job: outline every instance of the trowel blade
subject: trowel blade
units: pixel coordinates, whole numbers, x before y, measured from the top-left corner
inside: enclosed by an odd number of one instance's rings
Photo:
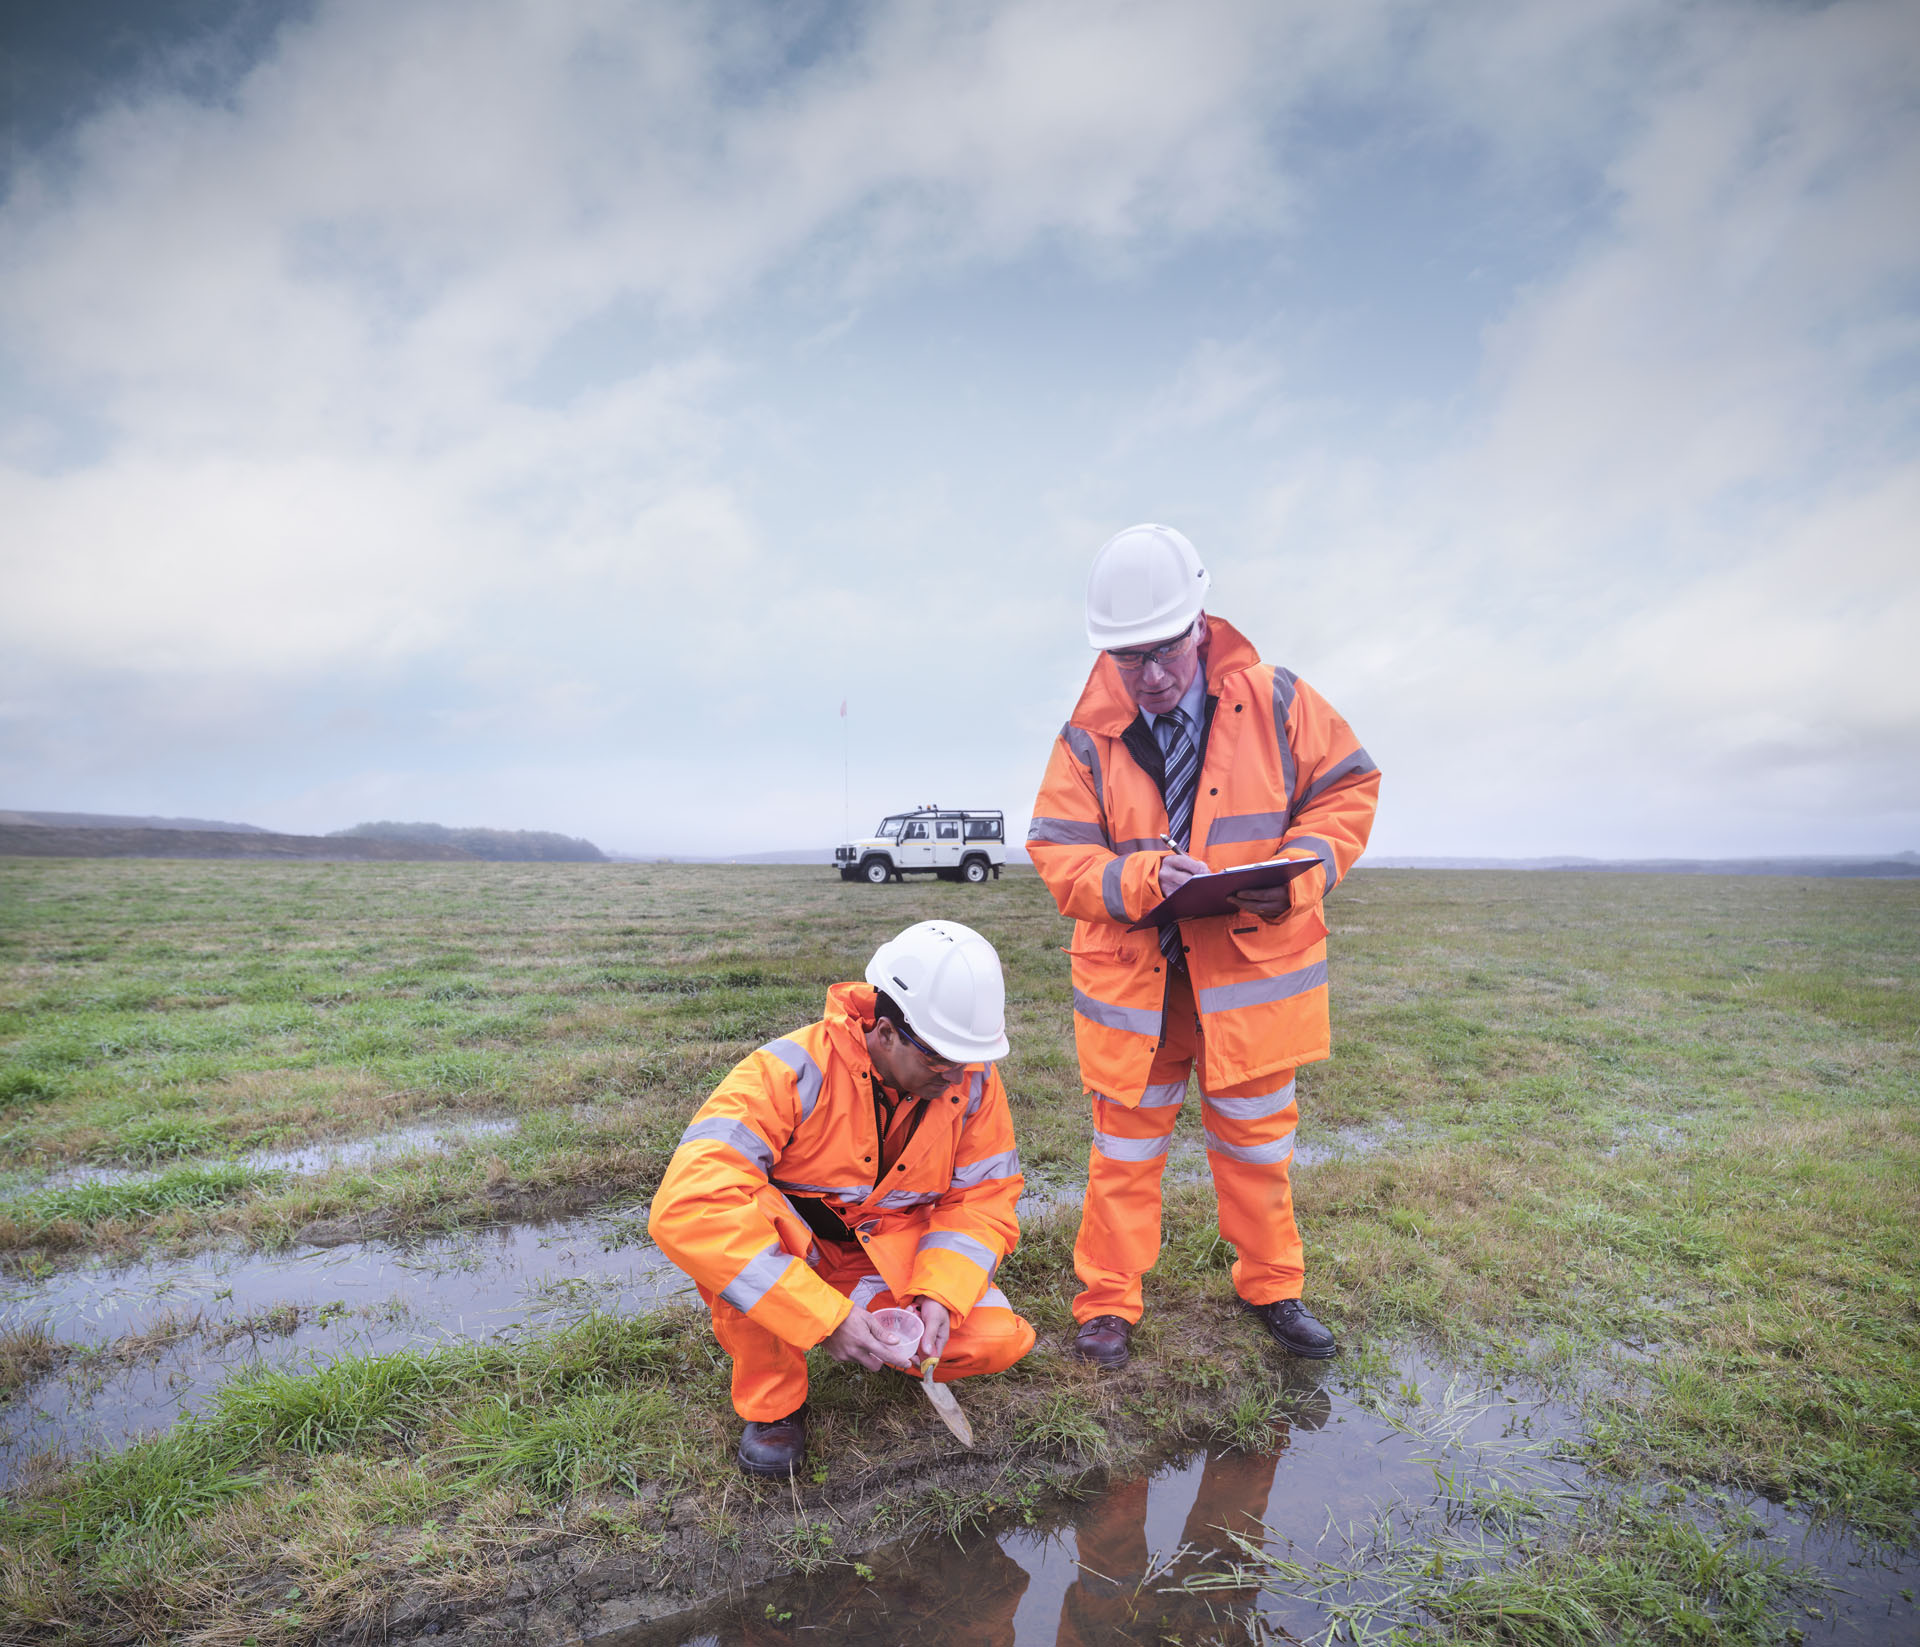
[[[924,1369],[921,1381],[922,1388],[934,1410],[952,1434],[968,1449],[973,1449],[974,1441],[970,1423],[950,1390],[934,1381],[935,1363],[930,1359]]]

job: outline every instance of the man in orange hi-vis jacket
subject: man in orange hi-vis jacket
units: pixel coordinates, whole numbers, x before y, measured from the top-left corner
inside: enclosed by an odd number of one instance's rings
[[[917,1369],[933,1356],[940,1382],[1004,1370],[1031,1349],[1036,1335],[994,1283],[994,1273],[1019,1240],[1016,1205],[1024,1182],[996,1060],[1005,1056],[1004,984],[996,952],[983,937],[956,922],[921,922],[879,948],[860,982],[832,986],[823,1020],[768,1043],[736,1066],[693,1117],[652,1202],[648,1232],[663,1252],[693,1279],[712,1312],[714,1333],[733,1361],[732,1402],[747,1423],[737,1458],[752,1475],[789,1476],[805,1451],[806,1349],[822,1342],[836,1360]],[[920,1349],[902,1353],[875,1325],[871,1311],[905,1307],[920,1316]]]
[[[1290,1187],[1297,1066],[1330,1056],[1323,898],[1363,853],[1375,810],[1380,774],[1345,722],[1305,681],[1261,658],[1237,630],[1203,610],[1210,579],[1188,539],[1166,526],[1140,525],[1119,533],[1099,550],[1089,581],[1086,628],[1101,655],[1053,750],[1027,838],[1031,857],[1063,913],[1076,919],[1071,951],[1077,1053],[1094,1114],[1089,1180],[1076,1247],[1075,1354],[1102,1367],[1122,1365],[1143,1306],[1142,1279],[1160,1251],[1162,1168],[1191,1071],[1198,1064],[1204,1132],[1224,1236],[1238,1251],[1232,1277],[1240,1297],[1284,1348],[1303,1357],[1333,1356],[1335,1339],[1301,1304],[1305,1271]],[[1128,928],[1195,874],[1281,858],[1312,858],[1316,866],[1283,886],[1239,895],[1239,912],[1137,933]]]

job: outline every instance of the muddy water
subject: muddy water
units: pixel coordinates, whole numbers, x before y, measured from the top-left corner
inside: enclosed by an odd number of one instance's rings
[[[312,1176],[339,1168],[385,1165],[407,1155],[448,1152],[475,1141],[512,1135],[520,1125],[517,1118],[484,1118],[423,1123],[355,1139],[319,1141],[286,1150],[249,1152],[232,1158],[240,1165],[256,1171]],[[6,1192],[12,1194],[91,1183],[123,1183],[154,1176],[154,1169],[101,1166],[82,1166],[59,1169],[41,1176],[14,1174]]]
[[[847,1563],[808,1578],[766,1585],[695,1614],[594,1638],[600,1647],[712,1647],[830,1638],[840,1647],[911,1647],[975,1643],[1017,1647],[1124,1647],[1172,1642],[1254,1644],[1324,1639],[1345,1621],[1343,1639],[1384,1639],[1396,1616],[1390,1597],[1409,1580],[1393,1540],[1442,1537],[1473,1543],[1485,1535],[1460,1510],[1460,1494],[1472,1486],[1518,1488],[1567,1511],[1596,1485],[1554,1449],[1578,1430],[1572,1411],[1553,1402],[1497,1392],[1470,1392],[1417,1356],[1401,1356],[1386,1405],[1364,1405],[1302,1366],[1286,1431],[1269,1452],[1193,1451],[1152,1473],[1113,1482],[1054,1527],[890,1547],[866,1558],[870,1581]],[[1808,1593],[1792,1619],[1808,1643],[1886,1644],[1920,1641],[1920,1616],[1911,1597],[1920,1580],[1920,1557],[1876,1559],[1845,1536],[1816,1529],[1763,1500],[1730,1507],[1691,1503],[1676,1510],[1712,1527],[1729,1511],[1753,1515],[1756,1549],[1817,1571],[1834,1590]],[[1305,1584],[1251,1572],[1232,1534],[1309,1571]]]
[[[554,1326],[594,1310],[638,1312],[692,1292],[686,1280],[643,1237],[639,1212],[495,1228],[401,1246],[372,1242],[271,1254],[221,1254],[116,1267],[89,1265],[39,1281],[0,1281],[0,1331],[34,1323],[83,1353],[0,1408],[0,1486],[11,1480],[29,1457],[52,1446],[73,1454],[115,1449],[196,1409],[234,1371],[258,1365],[287,1366]]]

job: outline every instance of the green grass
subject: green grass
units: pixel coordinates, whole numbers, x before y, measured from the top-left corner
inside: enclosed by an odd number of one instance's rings
[[[1369,1346],[1413,1335],[1455,1360],[1552,1379],[1586,1404],[1588,1461],[1628,1479],[1651,1473],[1758,1488],[1904,1541],[1920,1508],[1920,1101],[1920,884],[1738,878],[1362,872],[1330,900],[1336,1058],[1300,1074],[1303,1145],[1357,1128],[1380,1147],[1302,1169],[1295,1180],[1313,1303],[1364,1367]],[[1032,876],[975,887],[848,887],[823,870],[638,866],[0,862],[0,1168],[17,1187],[0,1211],[0,1250],[21,1268],[224,1240],[274,1246],[320,1219],[378,1232],[450,1228],[548,1209],[644,1200],[692,1108],[745,1050],[816,1016],[826,984],[858,975],[874,945],[914,919],[955,915],[990,935],[1007,965],[1012,1053],[1004,1067],[1029,1176],[1068,1186],[1084,1174],[1088,1127],[1072,1052],[1064,925]],[[308,1592],[303,1618],[333,1617],[315,1595],[351,1595],[349,1533],[302,1533],[323,1509],[344,1529],[407,1528],[406,1557],[478,1585],[488,1538],[645,1502],[649,1482],[698,1498],[730,1484],[724,1373],[704,1332],[629,1340],[603,1323],[601,1342],[535,1339],[551,1370],[489,1344],[375,1368],[355,1363],[235,1385],[212,1417],[6,1512],[93,1530],[11,1593],[30,1616],[254,1617],[245,1595],[204,1578],[216,1524],[265,1568],[292,1559]],[[901,1489],[895,1530],[1032,1514],[1044,1483],[1177,1431],[1255,1442],[1285,1416],[1288,1395],[1235,1314],[1205,1186],[1174,1189],[1135,1375],[1105,1387],[1079,1378],[1057,1349],[1069,1324],[1071,1219],[1034,1227],[1000,1280],[1042,1332],[1041,1350],[967,1403],[1005,1451],[980,1479]],[[1679,1619],[1700,1589],[1685,1550],[1651,1551],[1630,1516],[1512,1551],[1443,1621],[1461,1637],[1530,1614],[1526,1582],[1563,1590],[1619,1557],[1622,1585]],[[519,1133],[319,1177],[245,1181],[222,1156],[437,1116],[514,1114]],[[915,1395],[822,1365],[813,1389],[829,1457],[907,1466],[928,1427]],[[34,1191],[36,1171],[86,1161],[163,1168],[139,1183]],[[702,1512],[710,1550],[752,1532],[735,1489]],[[1625,1640],[1640,1626],[1592,1586],[1582,1604]],[[1720,1597],[1713,1639],[1758,1639]],[[21,1341],[21,1378],[64,1352]],[[1195,1105],[1175,1142],[1197,1146]]]

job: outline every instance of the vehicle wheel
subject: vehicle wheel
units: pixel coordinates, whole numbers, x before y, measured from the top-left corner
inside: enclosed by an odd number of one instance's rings
[[[977,885],[988,880],[989,867],[986,861],[977,857],[969,859],[962,867],[961,874],[966,882]]]
[[[869,858],[862,866],[861,872],[868,883],[874,885],[882,885],[888,881],[892,873],[891,868],[885,859],[877,857]]]

